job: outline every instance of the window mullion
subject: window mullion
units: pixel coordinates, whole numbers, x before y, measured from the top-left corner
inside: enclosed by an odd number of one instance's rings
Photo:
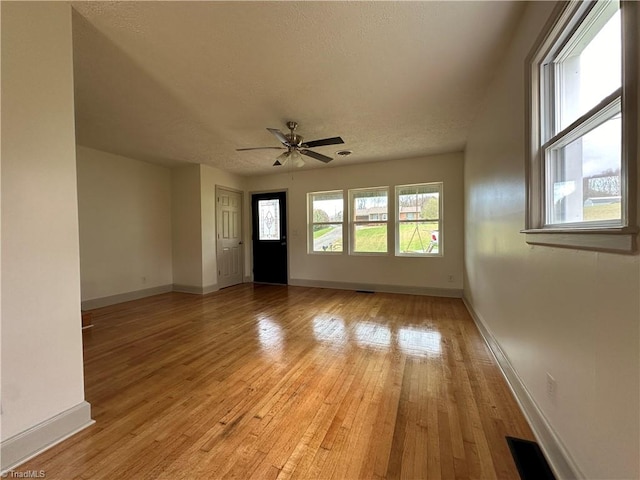
[[[576,138],[587,133],[588,129],[595,128],[607,119],[607,115],[616,111],[621,112],[621,89],[619,88],[608,96],[601,102],[564,129],[560,131],[550,138],[542,145],[541,150],[543,151],[552,146],[556,145],[564,138]]]

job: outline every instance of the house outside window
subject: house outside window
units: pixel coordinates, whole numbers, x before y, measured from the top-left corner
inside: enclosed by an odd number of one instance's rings
[[[617,1],[563,3],[555,13],[556,20],[540,39],[529,59],[529,149],[527,163],[528,174],[527,242],[601,250],[632,251],[635,247],[635,211],[636,181],[630,173],[630,164],[636,162],[637,108],[632,102],[637,88],[637,74],[624,64],[635,65],[637,39],[635,29],[623,27],[634,25],[637,6],[632,2],[623,2],[622,9]]]
[[[376,188],[369,188],[349,190],[350,208],[350,254],[387,254],[388,250],[388,187],[378,187]]]

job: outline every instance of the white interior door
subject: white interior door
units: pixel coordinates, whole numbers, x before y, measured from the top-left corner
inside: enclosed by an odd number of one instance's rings
[[[218,283],[219,289],[244,282],[243,281],[242,203],[242,193],[218,187],[216,188],[217,206],[216,212],[217,220],[217,249]]]

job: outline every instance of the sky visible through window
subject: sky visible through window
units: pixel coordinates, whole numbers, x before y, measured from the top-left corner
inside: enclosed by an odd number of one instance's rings
[[[337,220],[342,220],[343,207],[343,203],[342,199],[330,199],[320,200],[314,199],[313,204],[313,210],[322,210],[327,214],[330,221]]]
[[[620,8],[618,2],[599,2],[584,19],[578,29],[573,32],[563,48],[554,57],[551,74],[557,89],[548,88],[548,94],[556,108],[554,112],[555,119],[551,126],[560,139],[547,150],[546,174],[552,188],[547,191],[547,222],[551,224],[620,219],[621,139],[622,121],[619,104],[619,90],[622,83],[622,40]],[[577,139],[569,128],[574,122],[578,122]]]
[[[580,54],[579,67],[579,89],[577,115],[581,115],[597,105],[600,101],[620,87],[621,83],[621,21],[619,8],[600,31],[583,50]],[[583,176],[588,177],[610,171],[615,171],[620,168],[621,118],[619,114],[615,119],[610,120],[583,138]],[[572,121],[578,117],[569,119]]]

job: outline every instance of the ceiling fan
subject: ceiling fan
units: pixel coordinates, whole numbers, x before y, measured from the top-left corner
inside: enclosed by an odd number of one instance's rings
[[[290,162],[297,167],[301,167],[305,164],[302,155],[304,155],[326,163],[332,161],[331,157],[309,150],[311,148],[330,145],[343,144],[344,142],[341,137],[336,137],[328,138],[306,142],[303,142],[303,137],[295,133],[298,124],[294,121],[288,121],[286,124],[291,133],[283,134],[279,129],[266,128],[272,134],[282,143],[283,147],[264,147],[242,148],[235,150],[240,151],[267,149],[287,150],[277,157],[273,166],[279,166],[284,165]]]

